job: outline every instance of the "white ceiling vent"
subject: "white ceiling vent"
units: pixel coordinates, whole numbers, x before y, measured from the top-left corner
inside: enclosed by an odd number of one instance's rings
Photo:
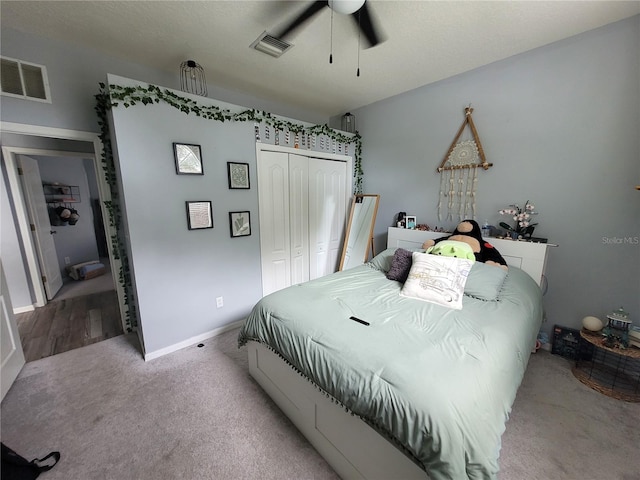
[[[251,48],[275,57],[279,57],[294,45],[271,35],[265,31],[249,46]]]
[[[30,63],[6,57],[1,57],[1,79],[0,83],[1,87],[0,93],[4,95],[51,103],[49,87],[45,66]]]

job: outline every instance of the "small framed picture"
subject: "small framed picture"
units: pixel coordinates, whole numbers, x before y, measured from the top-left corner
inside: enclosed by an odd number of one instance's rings
[[[178,143],[173,143],[176,171],[177,174],[190,175],[204,175],[201,152],[201,148],[199,145]]]
[[[213,228],[213,222],[212,201],[187,201],[186,205],[188,228],[189,230]]]
[[[228,181],[229,189],[250,189],[249,170],[249,164],[245,163],[227,162],[228,172]]]
[[[406,228],[409,229],[415,229],[417,224],[416,216],[406,216],[405,218],[406,224]]]
[[[241,211],[239,212],[229,212],[230,231],[231,237],[236,237],[247,236],[251,235],[250,215],[250,211]]]

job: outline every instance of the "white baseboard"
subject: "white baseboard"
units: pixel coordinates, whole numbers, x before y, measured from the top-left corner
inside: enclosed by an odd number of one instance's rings
[[[14,307],[13,310],[14,315],[15,315],[32,311],[36,310],[35,309],[34,305],[27,305],[29,306],[19,307]]]
[[[188,339],[161,349],[156,350],[152,352],[144,352],[143,356],[145,361],[149,361],[174,352],[192,345],[217,336],[235,328],[240,327],[246,320],[242,319],[202,334]]]

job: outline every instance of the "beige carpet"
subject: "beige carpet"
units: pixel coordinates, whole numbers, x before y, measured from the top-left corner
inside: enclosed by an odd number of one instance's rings
[[[27,364],[0,407],[2,441],[30,459],[56,449],[62,452],[61,462],[51,471],[41,475],[42,480],[66,479],[334,479],[338,477],[248,375],[246,352],[236,346],[237,329],[206,342],[203,348],[193,346],[146,363],[135,348],[135,337],[130,334]],[[584,386],[571,375],[569,361],[542,351],[533,355],[503,438],[500,480],[640,480],[640,406],[611,399]]]

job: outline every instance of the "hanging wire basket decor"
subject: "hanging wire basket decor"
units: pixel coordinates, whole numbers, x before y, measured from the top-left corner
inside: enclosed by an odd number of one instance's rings
[[[202,96],[207,96],[207,86],[203,67],[191,59],[181,63],[180,68],[180,74],[181,90],[185,92]]]

